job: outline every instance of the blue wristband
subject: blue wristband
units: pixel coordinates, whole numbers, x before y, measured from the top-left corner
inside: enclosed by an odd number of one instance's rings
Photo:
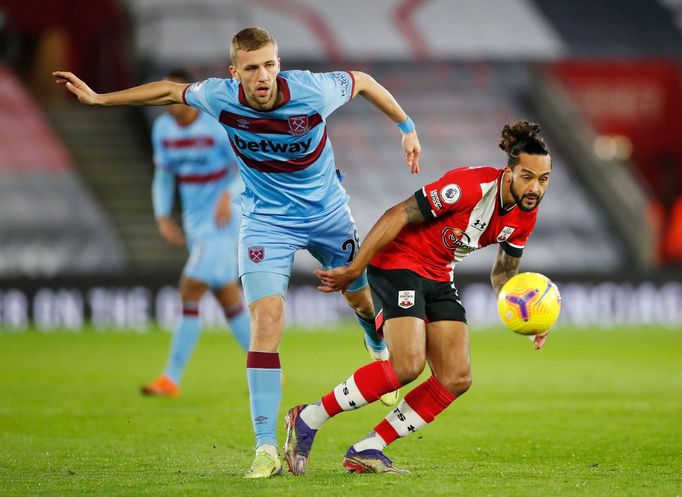
[[[401,131],[403,134],[409,133],[415,130],[415,125],[411,118],[409,116],[403,121],[395,124],[397,125],[397,126]]]

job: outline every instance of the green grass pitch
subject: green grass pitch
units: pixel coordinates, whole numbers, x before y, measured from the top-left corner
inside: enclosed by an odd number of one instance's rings
[[[401,497],[430,495],[493,496],[676,496],[682,494],[682,330],[641,329],[593,330],[555,329],[545,349],[536,353],[527,339],[499,329],[472,332],[473,388],[423,430],[390,446],[387,453],[397,464],[410,470],[410,475],[354,475],[345,473],[340,463],[346,448],[368,432],[389,410],[378,404],[334,418],[318,433],[306,476],[297,478],[288,474],[265,481],[246,481],[240,477],[251,461],[253,438],[249,418],[243,355],[227,333],[204,333],[187,370],[180,399],[147,399],[138,394],[139,385],[157,375],[164,364],[170,335],[157,331],[149,333],[0,333],[0,495],[203,496],[339,496],[392,495]],[[291,405],[315,400],[367,361],[358,329],[350,326],[330,332],[287,331],[281,350],[285,380],[280,419]],[[283,443],[283,425],[280,421],[279,441]]]

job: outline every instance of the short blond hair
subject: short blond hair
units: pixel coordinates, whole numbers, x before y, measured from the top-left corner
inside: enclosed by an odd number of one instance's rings
[[[235,61],[237,50],[250,51],[257,50],[269,44],[273,44],[276,48],[277,46],[276,40],[263,28],[257,26],[253,26],[244,29],[235,34],[232,39],[230,49],[230,57],[233,65]]]

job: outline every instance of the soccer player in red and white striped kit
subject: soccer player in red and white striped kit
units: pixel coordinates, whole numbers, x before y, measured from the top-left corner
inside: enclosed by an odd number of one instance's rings
[[[547,146],[539,135],[539,125],[525,121],[504,125],[499,145],[507,154],[507,166],[502,169],[487,167],[464,167],[451,170],[438,180],[421,188],[411,197],[386,211],[370,231],[356,258],[350,265],[316,273],[321,282],[320,290],[327,292],[343,290],[368,266],[368,276],[377,315],[376,324],[387,340],[391,355],[388,361],[376,361],[362,367],[314,404],[297,406],[289,410],[286,419],[287,434],[285,456],[291,472],[296,475],[304,474],[316,432],[327,420],[341,412],[353,410],[376,401],[381,395],[406,385],[418,377],[428,362],[433,375],[409,392],[400,403],[364,438],[350,447],[344,457],[343,466],[351,472],[402,473],[383,452],[386,446],[428,424],[457,398],[465,393],[471,385],[468,332],[465,313],[454,283],[454,267],[470,252],[495,243],[500,245],[491,273],[492,287],[497,294],[506,281],[517,273],[523,249],[535,225],[538,207],[549,183],[551,160]],[[536,349],[543,347],[547,332],[532,338]]]

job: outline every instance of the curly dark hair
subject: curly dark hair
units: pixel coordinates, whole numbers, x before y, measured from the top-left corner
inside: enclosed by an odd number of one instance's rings
[[[502,150],[506,152],[508,157],[507,165],[513,168],[519,161],[519,154],[523,152],[534,155],[549,155],[548,147],[540,136],[540,125],[527,121],[517,121],[517,122],[505,124],[502,130],[499,146]]]

